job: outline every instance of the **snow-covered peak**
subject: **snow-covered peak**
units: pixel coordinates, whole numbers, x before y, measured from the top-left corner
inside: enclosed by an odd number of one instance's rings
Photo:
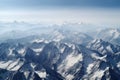
[[[93,41],[89,43],[87,47],[93,50],[97,50],[99,52],[103,54],[110,53],[114,53],[119,52],[120,48],[118,45],[111,44],[110,42],[104,41],[101,39],[97,39],[93,40]]]
[[[115,44],[118,44],[119,43],[120,35],[120,30],[116,28],[106,28],[108,29],[103,29],[97,33],[96,37],[95,38],[103,39],[103,40],[111,42]]]
[[[36,42],[37,43],[44,42],[44,39],[36,39],[30,42],[32,42],[32,43]]]

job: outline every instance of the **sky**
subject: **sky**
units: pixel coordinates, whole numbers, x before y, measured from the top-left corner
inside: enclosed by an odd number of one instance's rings
[[[20,21],[31,22],[36,23],[34,22],[49,23],[53,23],[58,24],[66,22],[81,22],[85,23],[102,24],[111,24],[115,25],[120,24],[120,0],[0,0],[0,21]]]

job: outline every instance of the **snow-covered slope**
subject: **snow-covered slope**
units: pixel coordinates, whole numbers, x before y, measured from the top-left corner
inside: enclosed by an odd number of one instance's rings
[[[97,39],[93,40],[93,41],[89,43],[87,47],[93,50],[96,50],[100,53],[104,55],[105,54],[112,54],[116,53],[120,51],[120,46],[116,45],[114,45],[111,43],[107,41],[103,41],[102,39]]]
[[[56,29],[54,30],[50,33],[46,35],[48,40],[55,41],[59,42],[59,41],[67,43],[74,43],[86,45],[89,41],[93,40],[93,38],[88,35],[84,33],[74,31],[64,30],[60,29]]]
[[[106,41],[108,41],[112,43],[117,44],[119,45],[120,43],[120,30],[117,28],[106,28],[108,29],[103,29],[98,32],[96,36],[96,38],[102,39]]]

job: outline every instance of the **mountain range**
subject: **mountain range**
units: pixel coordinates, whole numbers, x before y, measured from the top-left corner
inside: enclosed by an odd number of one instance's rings
[[[32,35],[23,36],[18,38],[14,38],[4,39],[0,42],[0,80],[119,80],[120,78],[120,42],[119,44],[120,36],[120,32],[119,28],[108,28],[100,30],[95,32],[95,31],[88,34],[86,31],[86,33],[72,30],[64,29],[60,27],[59,29],[54,29],[46,33],[44,33],[37,35],[36,34]],[[18,35],[16,32],[13,34]],[[92,36],[93,33],[97,33],[93,35]]]

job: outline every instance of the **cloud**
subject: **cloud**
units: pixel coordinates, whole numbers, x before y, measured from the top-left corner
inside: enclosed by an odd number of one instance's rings
[[[86,9],[82,8],[84,9],[55,9],[51,10],[47,9],[39,10],[21,11],[18,11],[20,10],[14,11],[2,11],[0,14],[0,21],[13,21],[15,20],[29,22],[39,22],[54,23],[64,23],[65,21],[72,22],[83,22],[87,23],[102,24],[106,24],[104,23],[111,24],[120,24],[119,21],[120,23],[120,17],[119,19],[120,14],[120,10],[110,9]]]

